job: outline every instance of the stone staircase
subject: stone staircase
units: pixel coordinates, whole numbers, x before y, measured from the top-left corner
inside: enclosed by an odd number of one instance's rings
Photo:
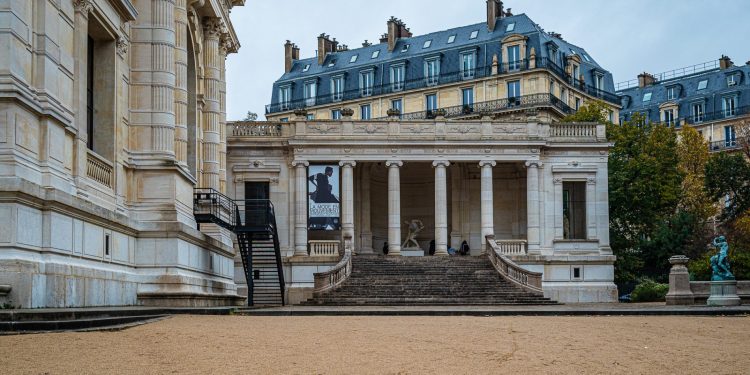
[[[486,257],[387,257],[358,255],[352,259],[352,274],[337,290],[310,298],[302,305],[328,305],[345,306],[368,305],[522,305],[555,304],[556,302],[526,291],[501,277]]]

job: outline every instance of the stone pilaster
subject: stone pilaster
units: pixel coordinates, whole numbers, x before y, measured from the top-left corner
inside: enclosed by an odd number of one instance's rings
[[[481,196],[480,200],[481,216],[481,240],[480,238],[482,254],[486,252],[486,235],[494,235],[494,226],[493,173],[493,167],[497,165],[495,161],[480,161],[479,166],[481,169]]]
[[[370,171],[371,165],[365,164],[365,166],[360,169],[360,185],[358,190],[360,206],[360,226],[360,237],[359,254],[371,254],[375,252],[372,246],[371,214],[370,207],[370,195],[371,191]]]
[[[586,237],[590,240],[596,240],[597,238],[596,204],[596,177],[589,177],[587,181],[585,196],[586,202],[586,220],[587,232]]]
[[[179,164],[186,167],[187,165],[187,155],[188,133],[187,125],[188,121],[188,48],[187,44],[188,38],[188,24],[186,4],[186,0],[176,0],[174,13],[175,41],[174,57],[175,63],[175,82],[174,101],[175,123],[175,157]]]
[[[356,165],[356,162],[352,161],[342,161],[339,164],[342,168],[342,232],[343,238],[353,238],[354,234],[354,192],[353,169]]]
[[[451,163],[447,161],[434,161],[433,165],[435,169],[435,255],[443,256],[448,255],[448,239],[447,194],[447,168]]]
[[[203,20],[204,34],[204,100],[205,104],[203,110],[203,176],[202,187],[221,190],[220,178],[221,130],[221,106],[220,102],[221,66],[224,62],[221,57],[219,50],[220,38],[224,26],[219,18],[207,17]]]
[[[461,215],[463,205],[462,200],[463,189],[462,188],[462,164],[453,164],[451,175],[451,192],[452,190],[451,198],[452,202],[451,211],[452,209],[451,219],[452,223],[451,228],[450,240],[451,242],[450,246],[455,249],[459,249],[462,240],[461,231],[462,222],[461,221],[462,213]]]
[[[294,248],[294,256],[308,256],[307,247],[307,223],[308,219],[307,194],[307,168],[310,164],[305,161],[294,161],[292,164],[295,170],[295,203],[294,207],[295,211]]]
[[[220,190],[225,193],[226,189],[227,175],[226,168],[227,143],[226,141],[226,119],[227,115],[226,104],[227,93],[226,74],[226,62],[227,56],[232,47],[232,43],[228,34],[222,34],[220,41],[219,48],[220,79],[219,84],[220,119],[220,135],[219,158],[220,161],[219,170]]]
[[[400,161],[387,161],[386,166],[388,169],[388,244],[389,256],[401,256],[401,216],[400,193],[400,173],[399,169],[404,163]]]
[[[87,94],[88,60],[87,56],[88,44],[88,19],[89,13],[92,9],[92,4],[90,0],[75,0],[73,3],[75,11],[74,22],[73,42],[74,46],[73,50],[74,56],[74,82],[73,105],[75,113],[74,123],[77,129],[76,139],[74,145],[73,176],[79,189],[84,187],[84,183],[86,175],[87,149],[87,143],[88,139],[87,130]]]
[[[539,161],[529,161],[524,164],[527,168],[527,247],[529,254],[540,254],[540,217],[540,204],[539,199],[540,195],[539,188],[539,169],[544,165]]]

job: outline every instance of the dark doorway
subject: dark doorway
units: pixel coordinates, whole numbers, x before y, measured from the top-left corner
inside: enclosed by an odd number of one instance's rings
[[[268,225],[269,212],[270,206],[269,201],[270,197],[269,186],[269,182],[245,182],[245,222],[247,226],[256,227],[263,227]]]

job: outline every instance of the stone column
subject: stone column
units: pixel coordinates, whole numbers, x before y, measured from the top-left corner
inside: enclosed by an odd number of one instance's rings
[[[220,89],[221,67],[222,62],[220,57],[219,48],[220,37],[224,26],[219,18],[207,17],[203,20],[204,34],[204,87],[203,130],[203,180],[202,187],[221,190],[220,177],[220,160],[221,136],[220,123],[221,113],[219,93]]]
[[[434,161],[433,165],[435,169],[435,255],[442,256],[448,255],[448,228],[447,205],[447,168],[451,163],[448,161],[441,160],[439,161]]]
[[[188,32],[186,0],[176,0],[175,4],[174,13],[175,35],[176,33],[174,54],[175,76],[174,106],[175,118],[175,158],[180,165],[187,167],[187,154],[188,132],[187,126],[188,118],[188,55],[187,48]]]
[[[586,221],[587,231],[586,238],[589,240],[597,240],[597,228],[596,205],[596,177],[589,177],[587,181],[585,196],[586,202]]]
[[[540,254],[540,221],[541,217],[540,212],[540,204],[539,200],[540,194],[539,190],[540,186],[539,181],[539,170],[543,164],[539,161],[532,160],[525,163],[527,170],[527,248],[529,254]]]
[[[295,219],[294,242],[294,256],[308,256],[307,224],[308,218],[307,195],[307,168],[310,164],[306,161],[295,161],[291,164],[295,169]]]
[[[486,236],[494,234],[493,179],[493,172],[492,168],[497,165],[495,161],[480,161],[479,166],[481,169],[481,221],[481,247],[482,253],[486,253]]]
[[[73,175],[79,188],[83,188],[86,175],[87,149],[87,92],[88,60],[87,56],[88,42],[88,16],[92,8],[91,0],[75,0],[73,3],[75,11],[73,43],[74,47],[73,51],[74,55],[74,87],[73,106],[75,113],[75,122],[77,129],[76,140],[74,146],[74,154]]]
[[[342,192],[341,197],[342,207],[342,236],[345,238],[349,237],[353,238],[354,234],[354,200],[353,196],[354,184],[353,169],[356,165],[356,161],[342,161],[338,164],[342,167]]]
[[[232,42],[227,33],[221,35],[219,47],[219,65],[220,69],[219,90],[219,106],[220,110],[219,123],[220,138],[219,149],[219,177],[220,191],[226,194],[226,183],[227,179],[226,164],[227,147],[226,138],[226,94],[227,90],[226,77],[226,61],[229,51],[232,47]]]
[[[399,169],[404,163],[400,161],[387,161],[385,166],[389,168],[388,177],[388,242],[389,256],[401,256],[401,230],[400,197],[400,180]]]
[[[360,185],[358,189],[360,204],[360,212],[359,214],[361,218],[360,241],[360,254],[371,254],[375,252],[372,246],[371,216],[370,207],[370,174],[369,174],[371,166],[366,163],[360,172]]]

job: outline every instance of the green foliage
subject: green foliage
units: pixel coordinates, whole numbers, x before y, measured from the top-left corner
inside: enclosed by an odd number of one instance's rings
[[[722,212],[721,218],[729,223],[742,217],[750,208],[750,166],[742,154],[736,153],[717,153],[711,157],[706,165],[705,180],[705,185],[708,196],[716,201],[723,201],[727,195],[731,197],[731,201],[729,205],[725,206]]]
[[[649,239],[642,241],[639,246],[643,262],[643,266],[640,271],[640,275],[649,277],[660,282],[667,282],[669,270],[671,266],[668,261],[670,257],[676,254],[684,254],[691,258],[698,256],[704,251],[710,234],[706,229],[704,221],[687,212],[679,212],[657,226]]]
[[[750,252],[745,248],[730,244],[730,248],[728,254],[730,265],[730,269],[737,280],[750,280]],[[692,279],[699,281],[710,281],[712,274],[710,263],[710,257],[718,253],[714,248],[702,254],[688,263],[688,268]]]
[[[710,257],[714,254],[710,252],[705,252],[705,253],[696,258],[691,258],[688,264],[688,268],[690,275],[691,280],[700,281],[711,281],[712,272],[710,264]]]
[[[643,279],[636,287],[631,294],[631,302],[656,302],[665,301],[665,297],[669,289],[669,285],[658,283],[650,279]]]
[[[608,122],[608,115],[611,110],[608,105],[601,101],[594,101],[588,103],[580,108],[579,110],[572,114],[567,116],[560,121],[564,122],[594,122],[603,124]]]
[[[687,212],[694,216],[698,222],[704,223],[717,214],[716,201],[709,196],[704,187],[705,183],[705,177],[706,165],[709,159],[708,143],[702,135],[692,127],[687,126],[680,132],[677,150],[677,154],[679,162],[679,170],[684,176],[682,183],[682,192],[679,205],[680,210]]]

